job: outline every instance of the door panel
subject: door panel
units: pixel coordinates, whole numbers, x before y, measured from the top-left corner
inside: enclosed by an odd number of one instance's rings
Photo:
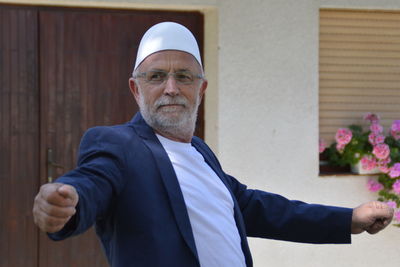
[[[33,9],[17,8],[5,6],[0,8],[0,155],[0,266],[36,266],[37,258],[37,251],[38,229],[34,226],[31,212],[34,197],[38,189],[39,183],[39,103],[37,43],[37,12]]]
[[[109,125],[127,122],[138,109],[133,97],[129,92],[128,81],[131,74],[137,48],[141,37],[147,28],[160,21],[169,20],[179,21],[195,29],[202,34],[202,17],[197,13],[174,12],[116,11],[94,10],[49,9],[41,10],[39,17],[40,37],[40,62],[41,118],[40,122],[41,132],[41,162],[47,162],[47,149],[52,149],[55,162],[64,167],[55,169],[55,177],[75,167],[78,146],[81,136],[87,128],[97,125]],[[50,241],[44,234],[40,234],[40,266],[106,266],[103,254],[93,229],[83,235],[60,242]],[[45,183],[48,169],[42,164],[40,170],[42,179],[40,183]],[[201,23],[198,27],[199,19]]]
[[[80,9],[0,5],[0,206],[0,266],[38,266],[43,267],[66,266],[106,266],[105,259],[93,229],[83,235],[60,242],[54,242],[50,240],[34,226],[31,212],[34,198],[40,185],[47,182],[47,149],[52,148],[54,161],[63,167],[54,170],[54,178],[75,167],[78,146],[81,137],[86,129],[95,125],[108,125],[122,123],[130,119],[137,110],[137,106],[129,91],[128,82],[135,58],[135,53],[141,37],[148,27],[160,21],[174,21],[182,23],[192,30],[199,42],[201,50],[203,41],[203,16],[197,12],[164,12],[159,11]],[[196,135],[203,137],[203,105],[201,105]]]

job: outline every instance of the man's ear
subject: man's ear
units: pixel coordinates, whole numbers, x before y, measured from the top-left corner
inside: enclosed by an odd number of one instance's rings
[[[208,81],[205,79],[204,79],[201,86],[199,90],[199,95],[201,99],[202,99],[204,95],[208,85]]]
[[[130,78],[129,81],[129,85],[130,91],[134,97],[137,103],[139,103],[139,99],[140,95],[139,96],[139,91],[138,87],[134,78]]]

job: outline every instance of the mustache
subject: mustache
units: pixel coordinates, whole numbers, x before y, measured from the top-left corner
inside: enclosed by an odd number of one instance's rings
[[[177,96],[173,97],[167,96],[161,96],[160,98],[155,101],[154,105],[156,109],[157,109],[162,106],[167,105],[182,105],[185,107],[187,106],[187,102],[189,102],[182,96]]]

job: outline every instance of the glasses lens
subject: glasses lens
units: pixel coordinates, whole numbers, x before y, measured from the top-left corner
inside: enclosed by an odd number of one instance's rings
[[[190,84],[192,83],[194,79],[193,77],[194,77],[192,73],[185,71],[183,72],[178,72],[174,73],[174,77],[177,82],[179,83],[186,84]]]
[[[166,79],[167,75],[167,73],[166,72],[158,71],[150,71],[148,72],[147,72],[145,77],[147,82],[152,83],[161,83]]]

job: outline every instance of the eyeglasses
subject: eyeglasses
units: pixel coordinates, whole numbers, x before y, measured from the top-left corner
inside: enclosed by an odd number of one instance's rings
[[[201,79],[205,78],[201,75],[196,75],[192,73],[189,71],[179,71],[171,73],[169,73],[165,71],[159,70],[155,70],[157,71],[151,71],[140,73],[137,74],[132,77],[135,78],[142,78],[148,83],[157,85],[161,84],[166,81],[169,77],[171,75],[173,76],[176,82],[180,84],[187,85],[193,84],[193,82],[197,79]]]

